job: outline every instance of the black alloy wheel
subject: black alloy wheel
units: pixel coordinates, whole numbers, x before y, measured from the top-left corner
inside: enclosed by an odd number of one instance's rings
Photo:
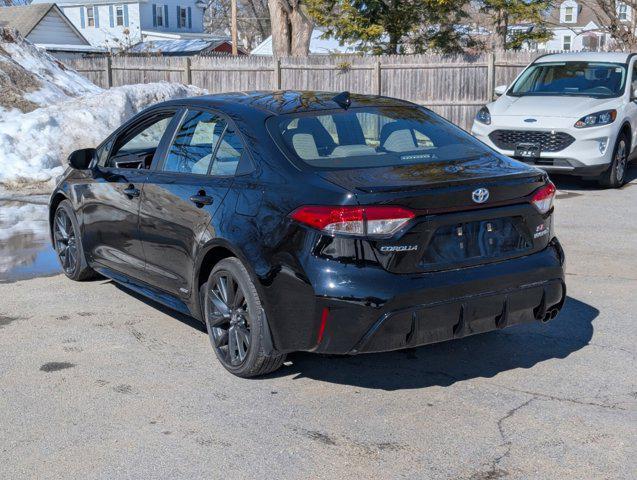
[[[208,334],[216,355],[224,367],[233,374],[245,378],[267,374],[279,368],[285,360],[285,355],[275,351],[272,344],[265,314],[256,288],[245,267],[239,259],[232,257],[221,260],[212,270],[207,282],[202,285],[200,292]]]
[[[52,223],[53,245],[57,254],[59,262],[66,276],[73,280],[79,281],[90,280],[100,277],[88,264],[85,257],[79,227],[71,203],[67,200],[63,200],[58,206],[55,212]]]
[[[71,218],[64,208],[58,208],[55,215],[53,230],[54,236],[55,248],[61,265],[64,271],[68,275],[73,275],[77,268],[77,263],[79,258],[78,253],[77,238]]]

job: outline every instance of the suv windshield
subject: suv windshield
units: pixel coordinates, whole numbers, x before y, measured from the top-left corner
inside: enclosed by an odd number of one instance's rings
[[[465,160],[493,153],[465,132],[432,113],[417,107],[393,106],[391,107],[363,108],[306,114],[292,114],[273,118],[274,125],[270,124],[270,130],[281,139],[286,148],[295,158],[312,167],[332,169],[337,168],[363,168]]]
[[[626,66],[617,63],[583,62],[553,62],[549,63],[541,63],[530,66],[515,83],[507,94],[514,96],[541,95],[556,96],[570,96],[574,95],[596,97],[600,98],[620,96],[623,92],[626,81]]]

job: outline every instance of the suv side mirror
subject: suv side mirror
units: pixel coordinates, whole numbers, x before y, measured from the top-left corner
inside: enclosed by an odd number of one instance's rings
[[[93,161],[96,157],[96,149],[92,148],[83,149],[77,150],[71,153],[68,158],[68,162],[71,167],[75,169],[82,170],[87,170],[90,166]]]
[[[500,96],[505,94],[507,90],[508,85],[498,85],[500,86],[496,86],[494,90],[495,95]]]

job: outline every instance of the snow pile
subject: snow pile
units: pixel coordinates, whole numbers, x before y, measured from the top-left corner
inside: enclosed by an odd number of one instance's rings
[[[27,182],[49,182],[63,172],[66,159],[73,150],[90,147],[95,147],[126,120],[145,107],[155,103],[171,99],[206,93],[197,87],[166,83],[149,84],[122,86],[56,104],[27,113],[11,112],[0,118],[0,183],[10,187]]]
[[[152,104],[171,99],[206,94],[205,90],[180,84],[160,83],[126,86],[103,90],[10,30],[0,28],[0,188],[17,188],[33,182],[47,182],[45,188],[50,189],[56,176],[63,172],[66,159],[71,152],[79,148],[95,147],[117,127],[136,113]]]
[[[0,109],[8,110],[17,109],[23,112],[31,111],[40,106],[44,106],[74,97],[101,91],[101,89],[45,52],[24,39],[11,29],[5,28],[0,30]]]

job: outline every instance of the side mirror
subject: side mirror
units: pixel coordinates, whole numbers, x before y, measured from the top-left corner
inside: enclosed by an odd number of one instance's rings
[[[495,95],[500,96],[505,94],[507,90],[508,86],[509,85],[498,85],[500,86],[496,86],[494,90]]]
[[[637,100],[637,86],[635,87],[633,87],[631,91],[631,101],[633,101]]]
[[[78,170],[87,170],[90,166],[93,161],[96,157],[96,149],[92,148],[85,148],[87,149],[82,149],[72,152],[68,158],[68,162],[71,167]]]

